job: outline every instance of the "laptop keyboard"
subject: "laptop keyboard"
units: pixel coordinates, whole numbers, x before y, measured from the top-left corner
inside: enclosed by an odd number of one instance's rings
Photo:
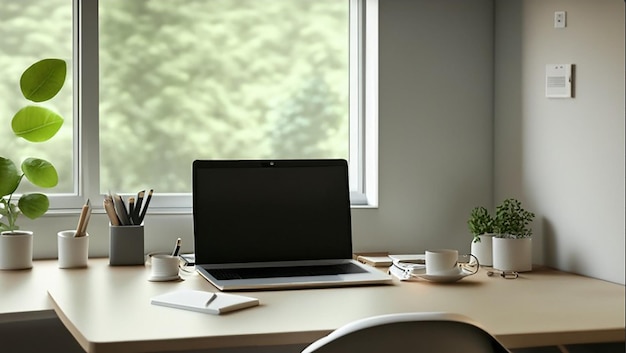
[[[365,270],[351,263],[344,263],[346,264],[326,265],[303,266],[285,267],[271,267],[249,268],[215,269],[206,269],[210,274],[218,280],[250,279],[257,278],[286,277],[319,276],[346,274],[365,273]]]

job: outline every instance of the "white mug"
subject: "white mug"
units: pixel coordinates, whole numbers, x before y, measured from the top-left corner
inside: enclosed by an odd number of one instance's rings
[[[438,249],[436,250],[429,250],[425,251],[425,260],[426,274],[434,276],[442,276],[457,275],[461,273],[461,269],[458,264],[458,251],[450,249]]]
[[[174,256],[166,254],[156,254],[151,256],[151,276],[150,280],[156,281],[173,280],[177,280],[179,273],[179,260],[178,256]]]

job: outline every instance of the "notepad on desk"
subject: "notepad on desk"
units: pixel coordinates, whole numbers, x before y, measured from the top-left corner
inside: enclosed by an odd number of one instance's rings
[[[368,255],[364,254],[362,255],[357,255],[356,260],[360,262],[371,266],[378,267],[387,267],[392,264],[392,260],[389,256],[385,255],[378,255],[376,254],[372,255]]]
[[[217,315],[228,312],[242,309],[259,305],[259,300],[256,298],[238,295],[194,290],[179,290],[159,295],[151,299],[151,304],[156,305]]]

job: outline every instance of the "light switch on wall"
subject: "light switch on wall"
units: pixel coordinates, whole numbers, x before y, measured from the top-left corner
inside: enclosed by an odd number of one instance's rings
[[[565,28],[566,26],[566,12],[564,11],[558,11],[554,13],[554,28]]]

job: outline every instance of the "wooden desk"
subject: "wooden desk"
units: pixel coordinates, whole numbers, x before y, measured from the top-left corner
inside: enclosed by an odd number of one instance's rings
[[[261,306],[218,316],[151,305],[150,297],[182,288],[215,291],[214,287],[195,273],[183,275],[184,282],[148,282],[149,267],[109,267],[107,259],[90,259],[88,269],[59,270],[56,261],[36,261],[31,271],[0,272],[0,283],[3,294],[0,315],[10,313],[5,295],[9,284],[19,286],[11,291],[9,299],[19,310],[39,310],[52,307],[86,352],[133,352],[292,344],[308,343],[353,320],[380,314],[414,311],[444,311],[464,314],[477,321],[509,348],[585,343],[625,341],[625,291],[624,286],[548,269],[537,270],[512,280],[486,276],[485,270],[451,285],[425,282],[397,282],[388,286],[254,292],[241,293],[259,298]],[[43,286],[32,281],[44,279],[43,287],[47,288],[51,301],[44,299],[45,294],[28,294],[28,300],[33,301],[31,309],[19,305],[19,292]]]
[[[41,317],[51,317],[52,313],[52,302],[47,294],[47,290],[60,273],[58,266],[56,261],[35,261],[33,269],[21,270],[12,270],[10,271],[0,270],[0,323],[23,320],[34,319]]]

